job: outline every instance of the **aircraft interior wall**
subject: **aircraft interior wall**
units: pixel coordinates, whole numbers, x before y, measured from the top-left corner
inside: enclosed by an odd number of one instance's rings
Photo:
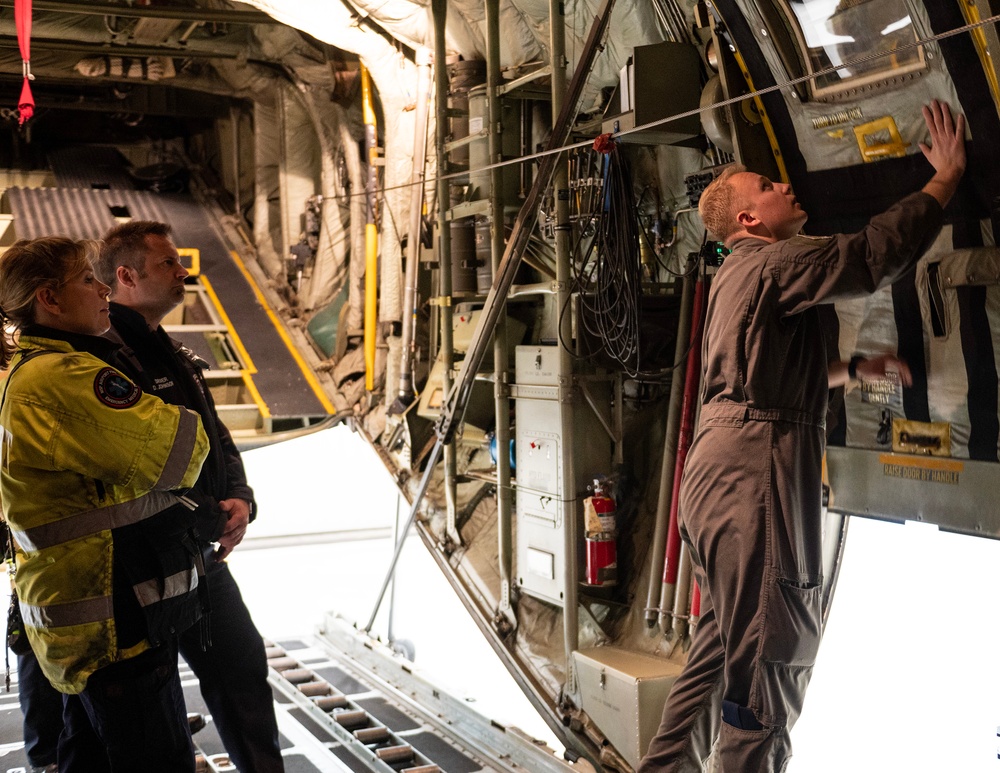
[[[931,172],[918,146],[927,138],[919,106],[943,98],[968,117],[969,168],[940,235],[910,276],[870,297],[827,308],[831,360],[898,352],[914,373],[912,388],[888,379],[833,394],[830,410],[824,608],[833,596],[849,515],[923,521],[966,534],[1000,538],[1000,518],[992,501],[1000,460],[1000,272],[995,229],[1000,221],[998,74],[982,45],[995,37],[989,3],[899,1],[836,3],[742,0],[585,3],[567,11],[565,50],[550,36],[548,12],[528,2],[448,2],[444,24],[419,3],[356,3],[316,14],[316,3],[251,0],[271,21],[235,19],[213,37],[204,24],[191,33],[191,50],[220,60],[177,57],[173,78],[75,74],[79,53],[41,50],[38,57],[39,108],[31,137],[8,121],[20,159],[36,155],[33,143],[73,144],[55,125],[69,113],[60,89],[75,88],[131,169],[169,162],[193,167],[199,195],[243,252],[265,306],[295,338],[324,397],[374,448],[411,505],[414,527],[502,662],[571,753],[604,770],[633,771],[670,685],[684,664],[698,615],[698,593],[676,529],[676,491],[697,418],[705,297],[726,250],[710,240],[696,211],[701,190],[727,165],[737,161],[792,184],[809,215],[809,236],[852,230],[925,181]],[[42,17],[39,30],[96,45],[110,40],[93,19],[75,25]],[[622,698],[637,714],[625,727],[598,698],[609,674],[626,685]],[[50,186],[41,157],[17,165],[13,156],[4,184]],[[443,49],[445,77],[418,106],[422,56]],[[123,93],[122,104],[162,105],[135,122],[107,106],[109,90]],[[426,108],[426,165],[414,165],[418,108]],[[19,84],[19,57],[0,53],[0,74]],[[568,62],[569,99],[550,83],[561,61]],[[591,145],[601,133],[614,137],[610,158]],[[210,102],[212,113],[185,99],[188,88]],[[569,147],[554,163],[544,148],[555,141]],[[156,44],[177,49],[181,25]]]

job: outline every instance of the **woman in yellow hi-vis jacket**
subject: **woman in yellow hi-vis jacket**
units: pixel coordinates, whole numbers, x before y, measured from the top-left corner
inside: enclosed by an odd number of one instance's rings
[[[177,669],[175,634],[195,623],[201,614],[198,592],[198,550],[189,533],[191,522],[179,522],[174,506],[195,481],[209,448],[198,414],[146,395],[112,366],[115,348],[99,336],[108,329],[108,288],[95,277],[91,265],[95,244],[57,237],[15,242],[0,258],[0,311],[4,324],[0,365],[11,365],[0,402],[0,498],[16,549],[15,583],[27,637],[47,678],[66,698],[66,724],[59,750],[59,771],[194,771],[194,760]],[[74,736],[93,739],[92,727],[104,748],[73,740]]]

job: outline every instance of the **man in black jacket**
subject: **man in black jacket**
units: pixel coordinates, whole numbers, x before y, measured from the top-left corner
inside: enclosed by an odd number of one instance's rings
[[[160,322],[184,299],[187,270],[182,266],[167,224],[133,220],[106,233],[96,272],[112,289],[110,336],[120,339],[127,374],[146,391],[169,403],[195,409],[201,416],[212,447],[191,496],[199,502],[197,529],[203,544],[211,609],[209,629],[211,647],[203,648],[198,625],[180,636],[180,652],[199,679],[201,691],[231,760],[242,773],[270,773],[284,770],[262,639],[253,622],[224,558],[240,543],[254,514],[253,491],[247,484],[242,460],[229,432],[219,418],[211,395],[202,377],[203,361],[164,332]]]

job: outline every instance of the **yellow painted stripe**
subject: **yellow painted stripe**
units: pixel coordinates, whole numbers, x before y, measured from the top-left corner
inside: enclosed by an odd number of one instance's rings
[[[970,33],[982,65],[985,74],[987,78],[995,106],[1000,114],[1000,86],[990,53],[987,39],[983,27],[975,27]],[[961,4],[964,17],[969,24],[975,24],[981,21],[981,17],[974,0],[967,0]]]
[[[962,472],[964,468],[964,462],[949,459],[916,457],[884,453],[879,456],[879,464],[891,464],[906,467],[955,472]]]
[[[790,181],[783,157],[767,113],[761,100],[758,96],[754,96],[754,100],[763,123],[765,131],[772,149],[782,182],[786,183]],[[735,58],[751,92],[756,91],[751,75],[742,57],[736,51]]]
[[[367,223],[365,233],[366,243],[365,303],[364,320],[364,352],[366,389],[370,391],[374,390],[374,377],[377,343],[376,339],[377,305],[377,282],[378,236],[376,227],[374,223]]]
[[[184,257],[189,257],[191,265],[188,269],[190,276],[198,276],[200,273],[200,249],[196,248],[178,248],[177,251],[179,256]]]
[[[320,383],[291,340],[286,330],[272,310],[266,299],[236,251],[231,251],[232,258],[242,273],[260,304],[267,314],[279,336],[285,344],[290,354],[300,369],[305,379],[324,409],[329,414],[335,414],[336,410],[324,391]]]
[[[252,380],[252,376],[257,370],[251,358],[223,307],[208,278],[200,275],[199,280],[223,321],[238,353],[246,367],[241,369],[241,377],[247,389],[258,408],[263,419],[271,416],[269,409]]]
[[[241,375],[245,386],[247,390],[258,407],[262,418],[266,419],[272,416],[268,407],[257,389],[250,373],[246,371],[242,371]]]
[[[248,372],[252,374],[258,372],[249,354],[245,348],[239,336],[224,309],[208,278],[203,275],[200,280],[206,291],[209,297],[212,301],[228,331],[230,336],[237,351]]]

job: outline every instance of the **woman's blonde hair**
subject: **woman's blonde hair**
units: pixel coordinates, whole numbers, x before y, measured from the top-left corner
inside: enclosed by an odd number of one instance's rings
[[[0,257],[0,318],[3,324],[3,332],[0,336],[0,367],[6,367],[16,350],[15,333],[35,321],[35,292],[45,286],[57,291],[82,271],[91,268],[98,252],[99,242],[54,236],[14,242]]]

